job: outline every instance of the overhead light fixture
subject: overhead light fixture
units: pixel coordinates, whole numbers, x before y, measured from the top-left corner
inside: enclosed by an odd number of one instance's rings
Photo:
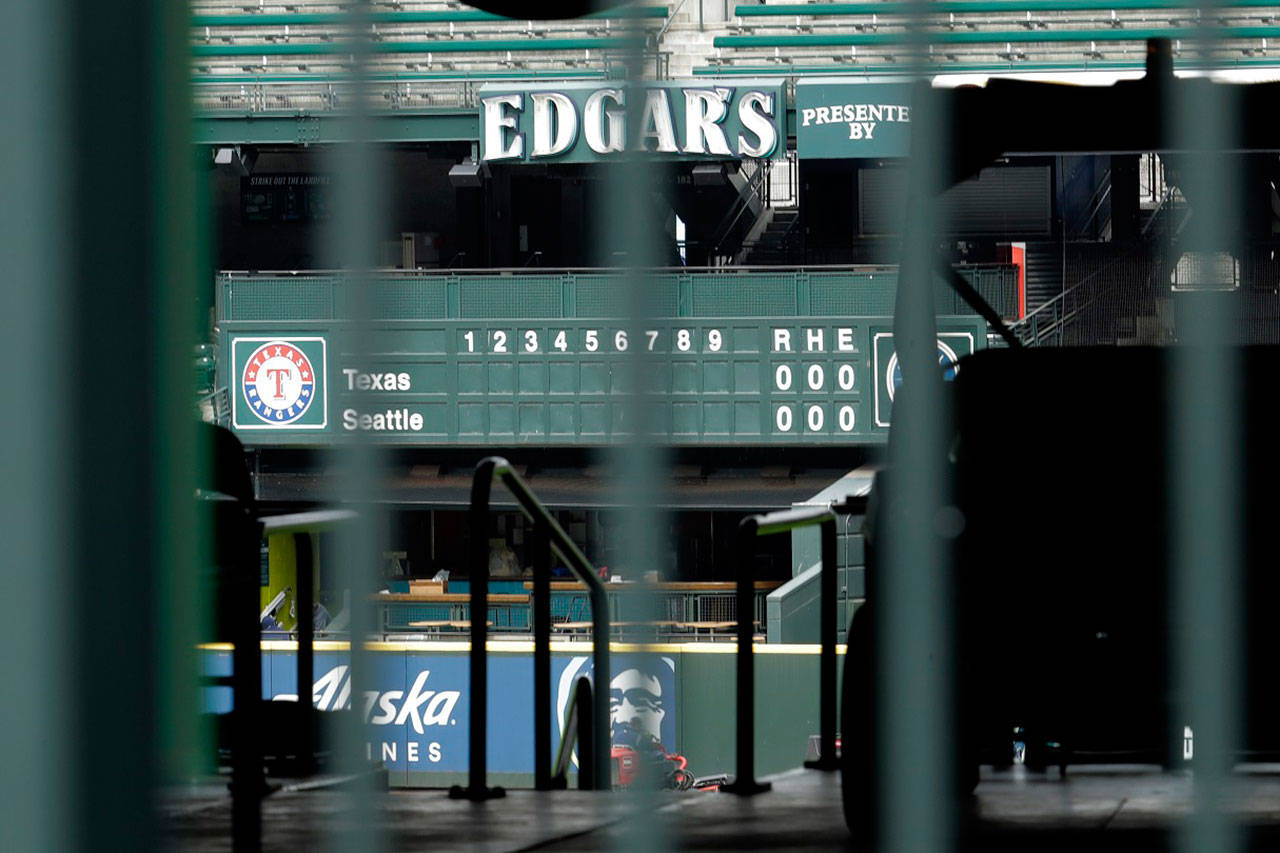
[[[251,174],[258,155],[257,149],[247,146],[219,146],[214,148],[213,155],[213,162],[216,167],[228,169],[241,176],[246,176]]]
[[[488,165],[482,162],[478,163],[469,158],[451,167],[448,174],[449,181],[455,188],[479,188],[489,176]]]
[[[723,163],[695,165],[692,170],[692,181],[695,186],[719,186],[727,183]]]

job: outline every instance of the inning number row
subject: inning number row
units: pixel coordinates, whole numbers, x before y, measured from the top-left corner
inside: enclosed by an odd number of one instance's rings
[[[460,349],[468,353],[483,352],[493,354],[556,352],[628,352],[633,340],[626,329],[611,330],[591,329],[546,331],[527,329],[510,332],[503,330],[491,330],[486,333],[478,330],[462,331]],[[713,328],[700,331],[683,328],[674,330],[670,344],[671,352],[722,352],[725,348],[725,336],[722,330]],[[660,330],[646,330],[641,334],[639,345],[649,352],[666,352],[668,346]]]

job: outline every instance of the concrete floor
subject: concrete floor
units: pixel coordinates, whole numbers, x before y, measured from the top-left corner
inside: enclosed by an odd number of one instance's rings
[[[357,823],[348,810],[352,795],[339,790],[279,791],[263,802],[264,850],[317,850],[334,833],[347,828],[366,843],[348,849],[370,849],[368,826],[380,826],[390,850],[549,851],[642,850],[790,850],[823,851],[848,849],[849,837],[843,823],[838,775],[811,771],[793,771],[773,778],[774,791],[752,798],[701,792],[662,792],[643,802],[634,794],[510,791],[505,799],[476,803],[449,801],[444,791],[393,791],[376,797],[376,814]],[[1187,773],[1162,773],[1156,767],[1072,768],[1065,780],[1054,770],[1038,777],[1019,767],[997,773],[985,768],[963,839],[957,839],[955,849],[991,851],[1162,851],[1172,849],[1173,833],[1188,810],[1194,779]],[[162,807],[166,840],[176,849],[201,852],[229,850],[229,800],[222,787],[212,785],[169,792]],[[1280,767],[1255,768],[1234,778],[1226,807],[1238,822],[1244,850],[1280,850]]]

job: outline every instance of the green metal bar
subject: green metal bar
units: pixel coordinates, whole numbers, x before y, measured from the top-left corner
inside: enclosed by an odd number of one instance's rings
[[[207,27],[310,26],[342,25],[346,19],[345,13],[298,13],[230,14],[206,14],[193,16],[191,22],[192,27]],[[376,24],[465,23],[494,21],[507,23],[526,20],[478,10],[390,12],[374,12],[364,17],[369,23]],[[588,14],[585,19],[603,20],[646,19],[665,19],[668,13],[664,7],[648,6],[626,6]],[[556,22],[540,21],[542,26],[554,26]]]
[[[820,74],[853,79],[867,77],[893,76],[899,77],[909,72],[907,67],[899,63],[873,63],[875,64],[777,65],[725,65],[694,68],[692,72],[693,76],[747,76],[776,75],[781,71],[792,77],[808,74]],[[930,64],[930,72],[939,75],[985,73],[995,74],[1008,73],[1118,71],[1141,71],[1144,67],[1144,60],[1125,61],[1033,62],[953,63],[934,56]],[[1261,59],[1212,57],[1207,63],[1194,58],[1175,61],[1175,69],[1213,71],[1243,68],[1275,68],[1275,59]]]
[[[279,143],[309,144],[336,141],[341,135],[342,113],[303,116],[271,114],[245,115],[203,115],[198,118],[194,131],[194,142],[198,144]],[[452,141],[473,141],[479,138],[479,116],[475,110],[414,115],[387,113],[371,117],[371,140],[378,142]]]
[[[601,37],[597,38],[567,38],[415,41],[387,41],[371,43],[366,50],[372,54],[473,53],[505,51],[564,51],[585,50],[618,51],[634,46],[633,42],[622,38]],[[199,44],[191,46],[191,54],[196,57],[345,55],[353,52],[353,43],[346,39],[332,42],[295,43]]]
[[[74,620],[63,597],[74,586],[73,561],[68,539],[79,532],[65,513],[74,491],[66,441],[93,428],[70,418],[71,401],[91,383],[62,343],[70,343],[72,330],[66,307],[74,304],[70,255],[61,236],[73,211],[69,163],[73,142],[63,123],[69,119],[70,71],[67,21],[80,9],[29,3],[0,3],[0,73],[24,83],[0,89],[0,142],[9,156],[0,160],[0,184],[8,197],[26,199],[25,203],[0,207],[0,257],[5,258],[7,285],[0,289],[0,362],[6,366],[6,397],[22,401],[23,416],[0,419],[0,467],[5,473],[0,495],[0,536],[8,567],[38,567],[38,580],[20,569],[0,574],[0,669],[6,700],[0,703],[0,750],[9,766],[22,771],[0,774],[0,830],[10,850],[71,850],[76,831],[68,813],[80,817],[74,770],[78,747],[70,735],[72,686],[65,675],[75,660]]]
[[[378,241],[385,232],[385,178],[367,98],[357,96],[335,127],[337,144],[325,151],[322,169],[333,174],[331,220],[318,233],[317,255],[345,271],[350,285],[341,310],[349,324],[331,339],[334,349],[362,362],[373,349],[369,320],[372,309],[368,283],[377,260]],[[336,587],[349,593],[349,680],[351,697],[360,697],[372,686],[370,654],[363,641],[379,627],[371,597],[381,584],[379,556],[385,548],[387,522],[385,505],[381,504],[386,458],[366,437],[357,432],[343,437],[329,463],[342,484],[344,500],[361,515],[358,521],[343,526],[334,534]],[[382,806],[366,751],[366,730],[360,713],[345,715],[334,733],[333,752],[337,772],[355,775],[356,780],[342,796],[340,828],[334,832],[329,850],[380,853],[389,848],[385,825],[373,819]],[[371,52],[368,17],[373,11],[369,0],[357,0],[348,7],[343,41],[351,56],[349,83],[357,94],[366,88]]]
[[[756,5],[736,5],[734,11],[738,17],[774,17],[787,16],[812,17],[916,14],[923,11],[927,14],[992,13],[1015,13],[1057,11],[1099,11],[1188,10],[1185,0],[1020,0],[938,0],[924,4],[912,2],[870,2]],[[1274,0],[1231,0],[1215,7],[1215,11],[1236,8],[1270,8],[1275,6]]]
[[[1004,42],[1017,44],[1140,41],[1163,39],[1191,41],[1201,36],[1201,30],[1189,27],[1125,29],[1102,28],[1081,30],[940,31],[930,31],[923,34],[926,43],[946,45],[999,43]],[[829,47],[904,45],[909,41],[908,33],[842,33],[831,34],[716,36],[713,43],[716,48]],[[1217,32],[1217,40],[1242,39],[1271,39],[1280,37],[1280,27],[1260,26],[1256,27],[1222,27]]]
[[[461,71],[425,72],[410,72],[391,74],[374,74],[369,77],[370,84],[412,82],[464,83],[509,79],[526,80],[532,78],[551,79],[556,80],[606,77],[605,70],[524,69],[519,71],[490,71],[486,70],[469,73]],[[345,76],[328,73],[316,74],[239,74],[191,75],[191,82],[196,85],[213,84],[329,83],[345,83]]]
[[[950,644],[946,643],[947,608],[953,599],[943,588],[950,569],[943,546],[933,532],[943,498],[945,448],[942,377],[937,369],[934,252],[944,226],[937,198],[944,188],[943,153],[951,144],[946,104],[930,87],[927,76],[927,45],[933,35],[912,25],[907,38],[908,59],[913,68],[912,119],[905,224],[901,243],[902,259],[895,299],[893,333],[903,381],[895,400],[889,447],[889,493],[893,506],[885,518],[884,569],[877,578],[875,665],[877,766],[884,767],[877,798],[883,850],[918,853],[952,848],[956,822],[950,789],[953,744]],[[924,21],[930,4],[921,1],[913,6],[914,21]]]
[[[181,358],[165,359],[158,364],[155,492],[157,503],[155,547],[164,570],[157,572],[155,592],[159,761],[160,778],[166,782],[209,769],[211,731],[201,729],[192,701],[196,693],[197,643],[214,617],[207,608],[191,605],[200,600],[199,559],[209,552],[198,550],[208,518],[190,498],[194,483],[201,481],[211,453],[202,442],[189,403],[193,382]],[[192,103],[188,72],[190,61],[184,46],[190,11],[186,4],[153,4],[155,52],[151,93],[156,124],[155,181],[149,201],[158,214],[151,265],[157,282],[155,324],[158,352],[187,352],[206,335],[208,315],[203,311],[198,282],[207,288],[211,266],[208,245],[208,171],[207,151],[191,147]]]
[[[1182,294],[1177,326],[1181,346],[1173,348],[1166,386],[1170,411],[1169,530],[1171,630],[1168,640],[1177,710],[1183,718],[1170,720],[1175,733],[1186,723],[1193,729],[1194,777],[1190,814],[1170,848],[1185,853],[1208,850],[1230,853],[1244,849],[1244,839],[1230,812],[1230,778],[1240,744],[1244,706],[1244,663],[1252,650],[1245,649],[1245,481],[1241,473],[1250,462],[1240,450],[1245,438],[1244,352],[1232,345],[1237,329],[1235,300],[1223,293]],[[1232,250],[1244,226],[1241,220],[1247,208],[1239,166],[1223,153],[1242,149],[1244,107],[1237,87],[1217,86],[1202,80],[1182,81],[1174,95],[1172,77],[1164,67],[1150,73],[1162,87],[1163,119],[1187,157],[1187,176],[1179,182],[1194,211],[1173,250]],[[1223,30],[1210,24],[1217,6],[1209,0],[1195,49],[1206,51]],[[1153,55],[1168,60],[1168,45],[1160,45]],[[1256,386],[1252,394],[1267,393]]]
[[[63,501],[44,509],[58,512],[65,542],[57,547],[75,569],[59,610],[70,613],[69,656],[47,676],[66,680],[65,737],[72,743],[95,743],[93,750],[74,749],[60,769],[72,790],[70,831],[82,850],[150,849],[157,846],[153,807],[160,746],[153,730],[158,704],[157,593],[161,572],[162,522],[169,478],[161,468],[176,458],[163,451],[161,431],[171,425],[171,377],[161,365],[175,356],[162,314],[169,307],[161,272],[168,267],[161,241],[175,233],[164,219],[184,216],[185,204],[164,210],[159,199],[172,199],[160,184],[172,175],[174,131],[182,134],[163,75],[171,51],[184,55],[182,46],[170,44],[159,5],[145,0],[118,3],[73,2],[63,8],[67,28],[54,46],[67,86],[49,102],[68,143],[56,169],[69,177],[56,232],[68,236],[75,250],[67,251],[72,285],[51,340],[66,356],[66,368],[76,371],[65,383],[66,422],[53,426],[73,477]],[[157,166],[139,172],[119,165],[140,160]],[[92,700],[108,694],[114,698],[105,705]],[[48,389],[34,395],[47,400]]]

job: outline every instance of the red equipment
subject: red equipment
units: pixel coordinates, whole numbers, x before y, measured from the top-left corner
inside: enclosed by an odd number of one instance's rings
[[[616,744],[611,749],[613,786],[618,789],[624,789],[639,785],[668,790],[718,790],[719,786],[727,782],[727,774],[718,774],[707,777],[695,777],[688,769],[687,759],[682,755],[667,752],[660,742],[643,734],[634,733],[635,746]]]

